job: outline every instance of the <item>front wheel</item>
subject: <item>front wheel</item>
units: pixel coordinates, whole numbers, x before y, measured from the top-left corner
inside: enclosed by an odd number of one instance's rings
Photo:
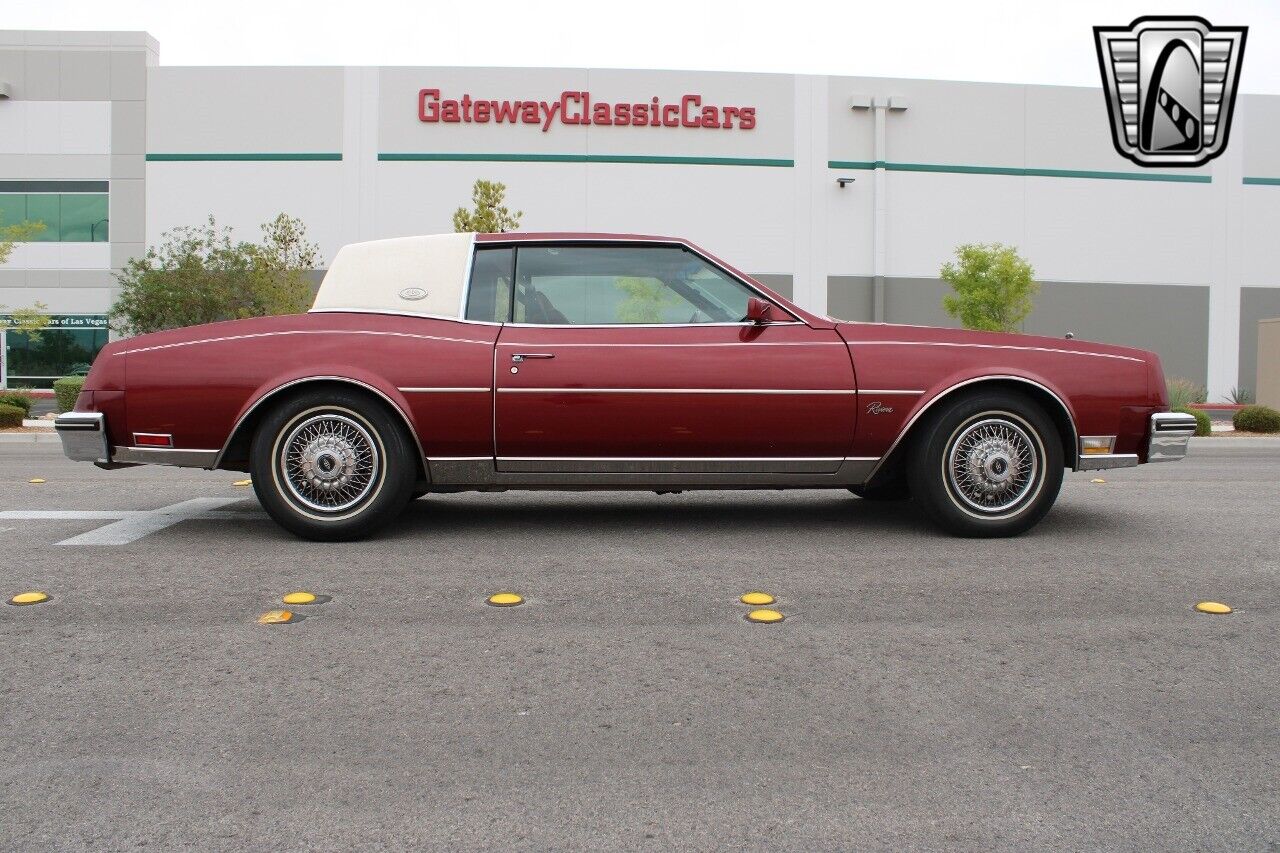
[[[325,389],[306,391],[289,398],[268,413],[254,435],[250,457],[253,484],[261,504],[277,523],[300,537],[322,541],[347,541],[366,536],[396,517],[406,505],[417,478],[412,446],[403,428],[379,402],[357,391]]]
[[[910,490],[933,520],[953,534],[974,537],[1015,536],[1035,525],[1052,507],[1063,479],[1063,449],[1058,431],[1050,418],[1031,399],[1008,391],[969,394],[943,406],[927,423],[908,464]]]

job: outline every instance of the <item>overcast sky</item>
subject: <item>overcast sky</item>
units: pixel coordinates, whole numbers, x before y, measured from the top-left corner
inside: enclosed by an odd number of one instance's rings
[[[1249,25],[1242,91],[1280,94],[1280,2],[1260,0],[1188,3],[1163,0],[1056,0],[983,0],[858,2],[645,0],[638,3],[566,0],[483,1],[361,0],[357,2],[245,0],[45,0],[22,4],[9,0],[0,21],[5,29],[147,30],[160,41],[162,65],[426,65],[584,67],[722,70],[906,77],[1099,86],[1092,25],[1125,25],[1142,14],[1198,14],[1216,25]]]

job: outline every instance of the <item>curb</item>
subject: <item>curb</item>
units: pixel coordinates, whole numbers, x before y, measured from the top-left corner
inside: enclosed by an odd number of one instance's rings
[[[1190,438],[1190,448],[1204,449],[1213,447],[1271,449],[1280,448],[1280,437],[1242,437],[1222,436],[1218,437],[1205,436]]]
[[[47,444],[58,443],[61,441],[55,432],[49,431],[49,432],[0,434],[0,444]]]

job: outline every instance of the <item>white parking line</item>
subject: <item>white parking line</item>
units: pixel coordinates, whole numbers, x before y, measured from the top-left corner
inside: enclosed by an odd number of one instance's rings
[[[231,520],[252,518],[260,513],[235,513],[218,511],[224,506],[238,502],[243,498],[196,498],[150,511],[46,510],[22,510],[0,511],[0,520],[112,520],[110,524],[56,543],[60,545],[122,545],[130,543],[185,520]]]

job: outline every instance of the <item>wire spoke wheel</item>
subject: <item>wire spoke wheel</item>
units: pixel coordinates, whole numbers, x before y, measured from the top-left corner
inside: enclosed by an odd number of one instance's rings
[[[352,417],[336,413],[322,413],[303,419],[290,429],[279,444],[278,466],[281,477],[294,499],[310,509],[326,513],[342,512],[357,505],[375,490],[381,466],[378,444],[367,427]]]
[[[1025,499],[1038,484],[1041,464],[1036,442],[1022,425],[1006,417],[983,417],[963,426],[954,433],[948,448],[945,466],[951,491],[970,508],[985,515],[995,515],[1007,512]]]

